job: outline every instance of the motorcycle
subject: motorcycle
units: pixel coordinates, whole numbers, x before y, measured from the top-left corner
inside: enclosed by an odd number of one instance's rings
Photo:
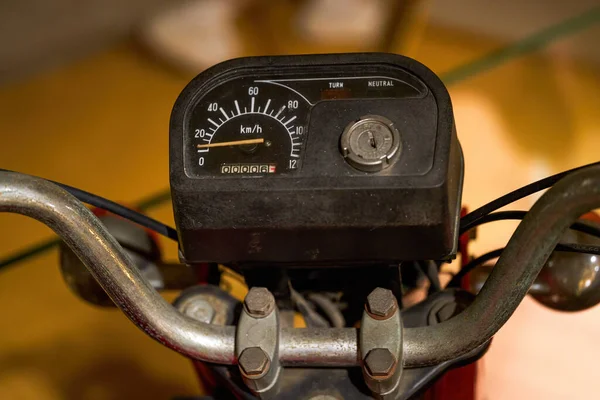
[[[591,308],[600,301],[599,225],[580,216],[600,206],[600,164],[596,163],[548,177],[507,194],[469,213],[461,207],[464,158],[457,137],[450,97],[439,77],[417,61],[396,54],[369,53],[241,58],[224,62],[201,73],[186,86],[174,105],[170,123],[170,182],[176,229],[109,200],[66,185],[10,171],[0,170],[0,211],[23,214],[47,224],[62,238],[61,269],[65,281],[77,296],[95,305],[119,307],[146,335],[191,359],[202,381],[216,399],[346,399],[473,398],[474,362],[484,355],[495,335],[528,293],[550,308],[573,311]],[[468,250],[471,231],[480,225],[504,219],[522,220],[506,247],[470,260]],[[163,262],[156,234],[178,242],[180,263]],[[521,198],[549,188],[529,211],[496,211]],[[225,275],[244,282],[249,289],[242,303],[222,288]],[[439,280],[440,268],[460,256],[461,269],[444,288]],[[157,292],[166,289],[182,290],[172,306]],[[427,297],[415,303],[409,294],[426,287]],[[427,389],[442,383],[445,394]]]

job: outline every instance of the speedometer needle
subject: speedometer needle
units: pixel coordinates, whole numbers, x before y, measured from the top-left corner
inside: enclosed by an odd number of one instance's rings
[[[232,141],[227,142],[223,142],[204,144],[197,145],[197,148],[207,148],[218,147],[233,146],[240,145],[257,144],[261,144],[265,142],[265,138],[260,138],[256,139],[251,139]]]

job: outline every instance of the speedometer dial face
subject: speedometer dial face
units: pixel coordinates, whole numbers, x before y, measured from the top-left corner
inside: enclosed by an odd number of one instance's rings
[[[207,175],[256,176],[290,173],[300,168],[303,139],[308,113],[308,103],[300,96],[281,86],[258,82],[249,77],[228,82],[211,91],[199,101],[193,110],[189,120],[187,139],[188,174],[199,176]]]

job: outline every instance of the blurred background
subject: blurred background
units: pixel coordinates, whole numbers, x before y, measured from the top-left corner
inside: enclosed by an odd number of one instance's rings
[[[408,0],[142,0],[4,0],[0,6],[0,167],[53,179],[131,205],[138,205],[158,220],[173,223],[168,193],[168,123],[171,106],[186,83],[204,69],[224,59],[252,55],[367,51],[386,51],[412,56],[439,74],[448,86],[453,102],[458,133],[466,159],[464,204],[471,209],[527,183],[559,171],[598,160],[600,145],[600,10],[597,0],[546,1]],[[94,308],[71,295],[59,273],[55,237],[45,226],[24,217],[0,214],[0,399],[165,399],[202,393],[189,361],[150,340],[117,311]],[[478,399],[598,399],[597,387],[600,326],[600,308],[573,314],[554,312],[527,298],[496,338],[488,354],[479,362]],[[504,222],[480,229],[473,250],[476,255],[504,245],[516,224]],[[178,258],[174,244],[164,242],[163,249],[169,259]],[[510,208],[527,209],[535,199],[526,198]]]

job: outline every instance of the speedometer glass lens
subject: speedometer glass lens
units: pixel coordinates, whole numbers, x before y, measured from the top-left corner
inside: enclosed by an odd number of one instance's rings
[[[295,170],[299,167],[303,136],[308,113],[308,106],[300,96],[280,86],[258,82],[253,79],[246,78],[230,81],[211,91],[198,103],[191,116],[188,134],[190,157],[196,158],[196,165],[192,170],[200,174],[219,175],[255,175],[276,174]]]
[[[380,70],[369,74],[350,74],[336,77],[322,71],[311,75],[290,77],[282,76],[240,76],[219,82],[198,99],[188,111],[184,131],[184,153],[186,174],[191,177],[229,176],[236,177],[255,177],[294,173],[302,167],[303,152],[308,132],[308,125],[311,108],[318,102],[338,99],[420,97],[427,92],[422,83],[406,74],[402,79],[395,74],[385,74]]]

